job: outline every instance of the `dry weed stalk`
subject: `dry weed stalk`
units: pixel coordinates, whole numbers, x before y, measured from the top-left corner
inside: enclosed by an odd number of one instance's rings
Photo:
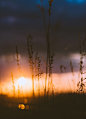
[[[39,9],[41,9],[43,16],[44,25],[46,38],[47,48],[47,53],[46,66],[46,71],[45,84],[44,95],[45,97],[46,91],[46,84],[48,77],[49,79],[48,75],[48,73],[50,77],[50,75],[51,71],[50,73],[51,68],[49,67],[51,67],[50,64],[51,57],[50,48],[50,41],[49,34],[51,26],[50,20],[51,12],[51,8],[53,0],[48,0],[49,4],[49,8],[48,13],[49,13],[49,17],[48,30],[47,29],[46,25],[47,27],[46,23],[45,18],[44,10],[42,2],[42,0],[39,1],[41,1],[41,5],[42,6],[38,5]],[[50,68],[49,70],[47,69]],[[49,81],[48,84],[49,86]]]
[[[20,73],[20,69],[19,60],[19,55],[17,45],[16,46],[16,57],[17,65]]]
[[[83,93],[83,95],[82,99],[83,97],[82,102],[82,112],[83,110],[82,118],[84,118],[84,107],[83,109],[84,105],[84,92],[86,86],[84,80],[86,80],[86,78],[83,77],[83,76],[86,72],[83,71],[84,66],[83,65],[83,60],[86,54],[85,48],[85,44],[86,38],[85,41],[84,40],[82,45],[81,41],[80,34],[79,32],[79,36],[80,50],[80,63],[79,61],[80,69],[79,67],[80,75],[80,80],[77,84],[78,90],[77,90],[79,94],[80,92]],[[82,46],[82,47],[81,48],[81,46]]]
[[[45,85],[45,94],[46,92],[46,81],[48,77],[48,68],[50,64],[49,65],[50,55],[51,57],[50,50],[50,42],[49,33],[51,26],[50,20],[51,10],[52,2],[54,2],[50,0],[49,3],[49,11],[48,9],[49,17],[49,21],[47,35],[47,55],[46,68],[46,72]]]
[[[19,83],[18,86],[18,104],[19,102],[20,90]]]
[[[77,90],[79,93],[83,91],[84,94],[84,89],[85,85],[84,81],[86,78],[83,78],[83,74],[85,74],[86,72],[83,72],[83,67],[84,69],[83,62],[84,56],[86,55],[85,48],[85,41],[83,41],[83,47],[81,47],[82,43],[81,42],[80,34],[79,35],[80,50],[80,55],[81,55],[79,64],[80,66],[79,70],[80,72],[80,76],[81,74],[80,80],[77,84],[78,90]],[[81,50],[81,48],[82,48],[82,49]]]
[[[85,74],[86,72],[83,72],[83,67],[84,69],[83,62],[83,56],[86,54],[81,54],[80,61],[79,66],[80,64],[80,70],[79,68],[80,71],[81,79],[77,84],[78,90],[76,91],[80,91],[78,92],[83,91],[84,91],[84,89],[85,85],[83,81],[86,79],[86,78],[83,78],[83,74]]]
[[[15,98],[15,87],[14,82],[13,73],[11,71],[11,75],[13,86],[13,94]]]
[[[29,60],[28,60],[30,68],[32,75],[32,82],[33,94],[33,98],[34,96],[34,68],[33,55],[33,46],[32,48],[33,44],[32,40],[33,38],[30,34],[27,38],[27,44],[28,56]]]
[[[41,69],[41,64],[42,66],[40,58],[38,57],[38,53],[37,51],[35,58],[35,66],[37,75],[36,73],[36,75],[38,79],[38,87],[39,97],[40,95],[40,83],[39,78],[40,80],[41,76],[43,73]]]
[[[54,60],[53,59],[53,58],[55,55],[53,52],[49,60],[49,67],[48,65],[49,71],[49,78],[51,79],[51,86],[50,86],[52,89],[52,96],[54,94],[53,85],[52,74],[52,70],[53,66],[52,65]],[[48,94],[49,92],[49,84],[50,82],[48,82]]]

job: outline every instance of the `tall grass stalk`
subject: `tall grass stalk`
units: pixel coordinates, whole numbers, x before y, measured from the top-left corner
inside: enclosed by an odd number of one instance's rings
[[[32,76],[32,82],[33,94],[33,98],[34,96],[34,68],[33,55],[33,46],[32,48],[33,44],[32,40],[33,38],[30,34],[27,38],[27,43],[28,57],[29,59],[28,60],[31,72]]]
[[[21,73],[20,69],[19,60],[19,55],[17,45],[16,43],[16,59],[19,72]]]
[[[85,85],[84,80],[86,80],[86,78],[83,77],[83,76],[86,72],[83,71],[84,65],[83,64],[83,60],[86,54],[85,47],[85,41],[83,41],[83,44],[82,44],[80,36],[80,32],[79,35],[79,46],[80,52],[79,50],[80,56],[80,60],[79,64],[80,68],[79,66],[80,77],[80,81],[77,83],[78,91],[77,89],[78,92],[83,94],[82,101],[82,112],[83,110],[82,118],[84,118],[84,91]]]
[[[42,0],[40,0],[41,2],[41,6],[42,7],[38,6],[41,10],[43,15],[44,26],[46,39],[47,49],[47,53],[46,66],[46,70],[45,83],[44,95],[44,99],[45,99],[46,91],[46,83],[48,79],[48,88],[49,86],[50,81],[49,83],[50,76],[47,74],[51,73],[49,71],[49,66],[50,66],[49,62],[51,57],[50,46],[50,36],[49,38],[50,33],[51,23],[50,23],[51,9],[52,4],[53,0],[48,0],[49,4],[49,8],[48,13],[49,13],[48,26],[48,30],[47,27],[45,17],[44,9],[43,5]],[[49,91],[49,87],[48,90],[47,95]]]
[[[49,36],[50,34],[49,33],[51,25],[50,20],[51,11],[52,1],[49,1],[49,11],[48,9],[49,15],[49,21],[48,25],[47,38],[47,54],[46,67],[46,72],[45,85],[45,95],[46,93],[46,82],[48,75],[48,69],[50,57],[50,40]]]
[[[73,78],[74,78],[74,74],[72,62],[70,59],[70,65],[71,71]],[[75,89],[75,83],[74,79],[73,80],[72,78],[74,89],[74,94],[76,92]]]
[[[41,69],[41,64],[42,66],[40,58],[38,57],[38,53],[37,51],[35,58],[35,63],[36,73],[38,74],[36,74],[38,81],[38,93],[40,98],[40,80],[41,76],[43,73]]]
[[[13,87],[13,95],[15,98],[15,87],[14,82],[13,73],[11,71],[11,75]]]
[[[18,83],[18,104],[20,102],[19,97],[20,99],[20,87]]]
[[[54,60],[53,59],[53,58],[55,55],[53,52],[51,56],[50,55],[49,66],[49,78],[51,79],[51,83],[52,95],[54,94],[53,85],[52,72],[53,65],[52,67],[52,65]],[[49,83],[49,82],[48,81],[48,83]],[[49,89],[48,90],[49,92]]]
[[[86,55],[85,48],[83,48],[84,47],[84,44],[83,44],[83,47],[81,47],[82,46],[82,42],[81,42],[80,33],[79,33],[79,44],[80,44],[80,52],[79,53],[80,53],[80,62],[79,62],[79,65],[80,67],[79,67],[79,72],[80,72],[80,80],[77,85],[78,86],[78,90],[76,91],[83,92],[84,93],[84,87],[85,87],[85,85],[83,81],[86,79],[86,78],[83,78],[83,74],[85,74],[86,72],[83,71],[84,66],[83,66],[83,60],[85,55]],[[83,43],[84,43],[84,42]]]

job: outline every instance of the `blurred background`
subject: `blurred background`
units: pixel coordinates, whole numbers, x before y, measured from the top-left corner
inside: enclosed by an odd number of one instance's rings
[[[14,76],[15,79],[20,77],[18,71],[18,69],[16,59],[16,43],[18,47],[19,57],[20,66],[22,71],[26,77],[30,77],[30,73],[28,61],[27,44],[27,39],[28,35],[32,35],[33,39],[33,47],[34,55],[38,50],[40,58],[42,61],[42,67],[43,73],[45,73],[45,69],[46,53],[47,48],[46,45],[46,38],[43,18],[42,9],[41,9],[43,6],[45,19],[46,24],[46,28],[48,28],[49,14],[48,15],[49,5],[48,0],[42,0],[42,5],[40,0],[0,0],[0,76],[1,80],[3,83],[9,81],[11,81],[11,72],[13,72]],[[50,21],[52,26],[50,29],[50,46],[52,54],[54,52],[55,54],[53,67],[53,73],[60,73],[60,65],[65,65],[63,66],[67,67],[67,72],[71,72],[70,65],[70,60],[72,61],[75,73],[79,71],[79,66],[78,64],[80,60],[80,56],[79,51],[80,51],[79,42],[79,38],[80,36],[81,40],[85,40],[86,30],[86,0],[54,0],[52,3]],[[86,65],[84,59],[84,66]]]

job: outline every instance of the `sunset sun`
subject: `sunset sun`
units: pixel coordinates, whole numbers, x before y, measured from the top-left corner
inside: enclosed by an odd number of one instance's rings
[[[22,77],[21,76],[18,80],[18,83],[20,87],[25,85],[27,81],[26,78]]]

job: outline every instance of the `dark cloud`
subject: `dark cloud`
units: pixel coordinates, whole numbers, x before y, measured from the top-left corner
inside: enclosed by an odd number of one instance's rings
[[[44,52],[46,52],[46,40],[44,28],[43,18],[41,10],[36,6],[39,4],[41,6],[40,0],[30,0],[32,1],[22,0],[1,0],[0,3],[0,46],[1,54],[9,54],[15,51],[15,44],[19,44],[18,45],[21,49],[22,55],[26,50],[26,40],[28,35],[30,34],[33,36],[34,48],[35,52],[37,50]],[[81,34],[81,39],[85,40],[86,28],[86,5],[84,0],[84,3],[76,0],[76,2],[73,1],[71,2],[67,0],[54,0],[52,4],[51,13],[51,21],[52,27],[50,30],[50,36],[51,48],[52,52],[61,53],[65,55],[65,54],[69,54],[73,52],[78,52],[79,48],[79,31]],[[48,9],[49,9],[48,5],[48,1],[43,0],[43,4],[45,12],[46,24],[48,24]]]

